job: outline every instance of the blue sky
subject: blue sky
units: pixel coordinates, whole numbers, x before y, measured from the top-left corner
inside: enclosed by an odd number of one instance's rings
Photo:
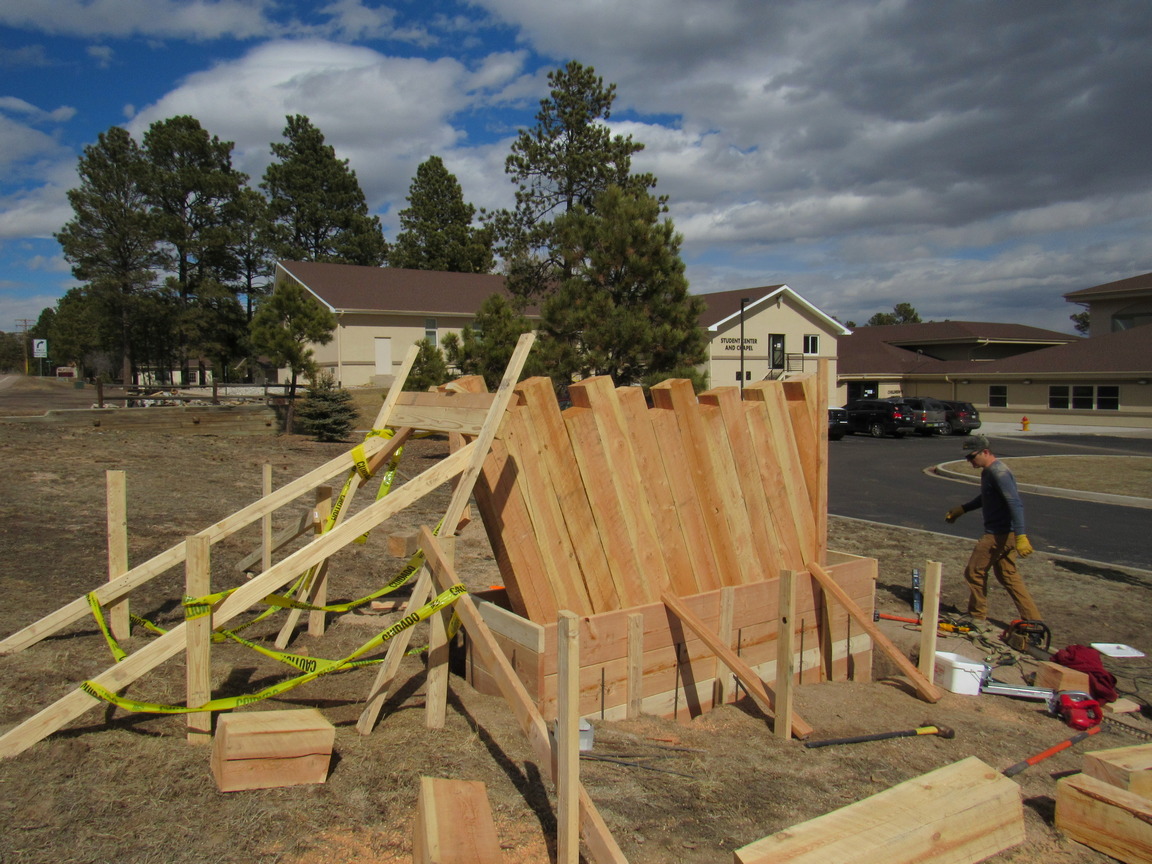
[[[213,134],[236,143],[233,162],[258,182],[288,114],[306,113],[354,168],[390,240],[416,167],[430,155],[440,155],[476,206],[508,206],[514,191],[502,164],[518,128],[531,125],[550,70],[576,58],[619,86],[612,126],[646,145],[633,166],[656,174],[678,229],[694,292],[786,283],[831,315],[859,322],[908,300],[927,318],[1019,322],[1070,331],[1065,292],[1152,271],[1152,99],[1152,3],[1135,0],[1091,4],[1073,0],[787,0],[563,0],[425,0],[302,2],[263,0],[0,0],[0,329],[15,330],[75,284],[52,236],[70,217],[65,191],[75,185],[77,156],[105,129],[122,124],[140,139],[150,122],[191,113]]]

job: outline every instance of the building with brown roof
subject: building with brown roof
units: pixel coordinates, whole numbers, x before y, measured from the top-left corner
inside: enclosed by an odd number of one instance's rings
[[[1064,294],[1064,300],[1086,306],[1089,312],[1090,335],[1095,336],[1148,324],[1152,324],[1152,272]]]

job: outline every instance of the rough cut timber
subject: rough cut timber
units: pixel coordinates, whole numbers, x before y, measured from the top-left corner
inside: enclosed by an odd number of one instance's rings
[[[1136,745],[1089,752],[1084,754],[1083,773],[1098,780],[1143,796],[1152,799],[1152,744]]]
[[[829,864],[836,861],[857,864],[974,864],[1026,840],[1019,786],[973,756],[897,785],[876,795],[742,847],[734,852],[734,864]]]
[[[293,709],[225,714],[219,718],[211,755],[211,769],[220,791],[225,792],[326,782],[336,730],[317,709]]]
[[[504,861],[497,836],[484,782],[421,777],[417,811],[413,834],[413,864],[500,864]]]
[[[1146,864],[1152,860],[1152,800],[1086,775],[1082,774],[1062,778],[1056,785],[1055,826],[1070,838],[1128,864]]]
[[[1034,687],[1056,690],[1072,690],[1090,693],[1090,679],[1087,673],[1082,671],[1073,669],[1050,661],[1043,661],[1038,664]]]

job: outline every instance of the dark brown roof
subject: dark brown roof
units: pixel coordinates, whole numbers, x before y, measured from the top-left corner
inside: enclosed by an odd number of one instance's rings
[[[1104,334],[1064,345],[1035,351],[987,363],[977,364],[973,371],[1009,374],[1016,373],[1043,374],[1079,373],[1096,374],[1131,373],[1152,376],[1152,325],[1144,325],[1127,330]]]
[[[1103,299],[1108,296],[1124,296],[1130,294],[1146,294],[1152,291],[1152,273],[1144,274],[1088,288],[1082,289],[1064,294],[1063,297],[1070,302],[1085,301],[1095,299]]]
[[[508,295],[504,277],[498,275],[457,273],[396,268],[308,262],[280,261],[276,266],[292,276],[335,312],[395,312],[413,314],[441,315],[456,314],[470,316],[475,314],[484,300],[495,293]]]
[[[959,321],[943,321],[914,324],[860,326],[853,331],[853,338],[870,341],[880,341],[893,345],[922,345],[933,343],[966,344],[970,343],[997,342],[1062,344],[1081,338],[1073,335],[1027,325],[1011,323]]]

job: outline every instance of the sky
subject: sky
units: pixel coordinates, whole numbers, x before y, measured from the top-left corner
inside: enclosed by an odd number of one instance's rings
[[[140,141],[151,122],[190,113],[213,135],[234,143],[233,164],[258,184],[290,114],[306,114],[353,169],[391,241],[418,164],[438,154],[476,207],[511,207],[514,187],[503,165],[518,129],[532,127],[551,71],[575,59],[618,87],[612,129],[645,145],[632,168],[655,173],[679,233],[691,288],[696,294],[785,283],[833,317],[856,323],[910,301],[924,319],[1015,322],[1072,332],[1064,293],[1152,271],[1152,98],[1152,4],[1145,0],[654,0],[331,0],[0,0],[0,330],[17,330],[77,284],[53,236],[72,216],[65,192],[77,185],[77,159],[102,131],[121,124]]]

